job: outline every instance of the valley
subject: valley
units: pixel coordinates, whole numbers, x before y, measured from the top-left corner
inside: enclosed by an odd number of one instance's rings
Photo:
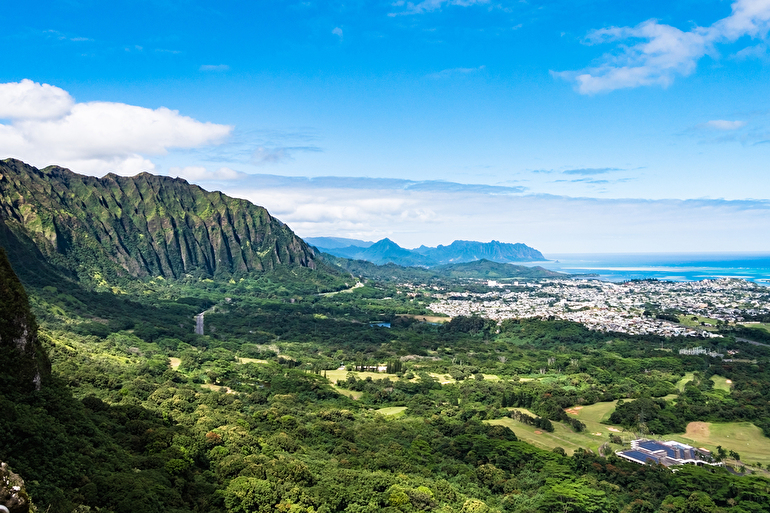
[[[161,223],[143,233],[154,242],[127,244],[128,239],[110,227],[139,221],[147,212],[126,217],[116,211],[119,194],[101,181],[73,187],[68,194],[89,207],[27,193],[47,182],[3,173],[0,344],[5,369],[0,381],[0,459],[23,478],[37,510],[55,513],[212,512],[216,513],[369,511],[510,512],[591,512],[678,511],[666,506],[697,498],[714,510],[763,511],[770,502],[770,352],[762,331],[742,322],[767,322],[767,289],[732,279],[679,284],[650,282],[618,284],[579,280],[547,271],[484,260],[426,268],[379,265],[318,253],[267,212],[200,190],[194,213],[178,212],[166,219],[190,220],[191,231]],[[686,442],[714,451],[729,468],[684,466],[674,469],[633,464],[614,455],[639,435]],[[169,195],[186,199],[196,187],[139,175],[145,207]],[[603,316],[613,311],[630,324],[629,316],[672,328],[633,331],[622,324],[597,324],[571,314]],[[191,259],[177,242],[195,236],[201,255],[231,255],[223,260]],[[79,180],[58,169],[27,171]],[[127,190],[130,179],[110,178]],[[18,173],[22,164],[3,162]]]

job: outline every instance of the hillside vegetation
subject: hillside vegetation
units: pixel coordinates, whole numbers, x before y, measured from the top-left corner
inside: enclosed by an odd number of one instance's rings
[[[112,183],[147,183],[142,202],[149,204],[185,183],[150,177],[92,179],[49,168],[33,183],[43,187],[48,172],[69,191],[67,201],[54,191],[2,198],[5,211],[22,217],[4,217],[0,261],[0,460],[21,476],[38,511],[54,513],[130,513],[383,512],[501,513],[762,512],[770,505],[770,482],[762,463],[767,455],[744,445],[770,432],[770,348],[744,343],[731,332],[698,343],[721,352],[740,347],[740,362],[677,354],[693,340],[597,332],[573,322],[542,319],[511,319],[500,323],[479,317],[454,317],[439,325],[428,321],[434,292],[486,286],[475,282],[513,266],[483,262],[461,266],[454,277],[441,270],[382,266],[297,252],[297,260],[264,257],[262,271],[197,268],[182,274],[133,274],[96,234],[109,235],[94,219],[123,219],[108,208],[84,206]],[[618,458],[613,451],[626,447],[632,431],[719,443],[730,468],[640,466]],[[292,240],[293,234],[265,213],[265,224],[247,240]],[[180,252],[159,240],[124,252],[135,259],[155,253],[160,260]],[[231,220],[256,215],[259,207],[221,197]],[[733,447],[723,426],[740,425],[742,434]],[[227,221],[233,231],[221,236],[224,246],[233,247],[237,223]],[[215,232],[207,220],[217,216],[197,212],[193,217]],[[696,421],[714,431],[686,434]],[[145,210],[129,222],[158,235],[142,223]],[[196,316],[203,313],[203,334],[195,334]],[[368,273],[362,280],[349,274],[351,268]],[[203,203],[217,199],[200,191]],[[69,236],[78,243],[59,246]]]
[[[314,252],[285,225],[273,217],[263,208],[218,192],[208,192],[183,180],[143,173],[133,177],[125,177],[109,174],[102,178],[88,177],[54,166],[40,170],[16,160],[0,161],[0,243],[7,247],[16,247],[11,260],[40,260],[40,254],[52,265],[76,274],[81,281],[115,283],[120,276],[178,278],[188,274],[207,276],[227,275],[274,269],[281,265],[315,268]]]

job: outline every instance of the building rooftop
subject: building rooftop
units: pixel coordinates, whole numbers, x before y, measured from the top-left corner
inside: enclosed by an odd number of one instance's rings
[[[632,449],[615,452],[620,457],[639,464],[656,463],[666,466],[689,464],[702,465],[718,465],[713,460],[710,452],[704,449],[695,448],[678,442],[643,439],[638,439],[631,442]]]

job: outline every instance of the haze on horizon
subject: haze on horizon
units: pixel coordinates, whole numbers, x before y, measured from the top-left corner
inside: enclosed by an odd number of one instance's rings
[[[628,5],[611,2],[444,0],[404,1],[288,2],[235,6],[200,1],[133,4],[60,1],[4,6],[5,31],[0,38],[0,158],[15,157],[40,167],[55,163],[89,175],[152,173],[179,177],[262,205],[302,236],[336,236],[372,240],[388,237],[404,247],[452,243],[454,239],[523,242],[546,253],[770,251],[767,229],[770,224],[770,52],[770,0],[648,2]]]

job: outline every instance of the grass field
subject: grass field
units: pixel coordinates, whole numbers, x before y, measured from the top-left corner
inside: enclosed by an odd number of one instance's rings
[[[575,432],[569,427],[561,423],[553,422],[554,432],[549,433],[508,418],[494,420],[489,422],[493,424],[501,424],[510,427],[520,439],[537,446],[549,450],[560,446],[569,454],[579,447],[586,448],[596,451],[603,443],[608,442],[610,433],[621,436],[626,443],[633,438],[633,434],[624,432],[621,427],[601,424],[600,422],[609,418],[615,408],[617,401],[599,403],[583,407],[578,406],[566,410],[569,415],[578,419],[586,425],[586,430],[582,432]],[[534,414],[522,408],[511,408],[533,416]],[[621,446],[613,445],[614,449],[619,450]]]
[[[325,371],[326,377],[334,384],[346,380],[349,372],[355,375],[356,379],[365,379],[370,376],[374,380],[383,379],[387,377],[394,381],[399,379],[396,374],[391,374],[375,372],[361,372],[336,369],[334,370],[329,370]]]
[[[221,392],[223,391],[228,394],[233,394],[237,393],[228,387],[218,385],[210,384],[201,384],[200,387],[208,389],[217,392]]]
[[[567,409],[569,416],[577,418],[586,425],[586,431],[578,433],[561,423],[554,422],[554,433],[549,433],[508,418],[492,420],[487,422],[510,427],[520,439],[544,449],[550,450],[556,447],[563,447],[568,454],[572,454],[576,448],[581,447],[597,451],[599,446],[607,442],[609,433],[618,434],[627,444],[635,436],[631,433],[624,432],[620,426],[604,425],[600,421],[607,420],[614,410],[617,401],[612,401],[581,407]],[[745,422],[723,423],[693,422],[688,424],[686,433],[661,436],[662,440],[673,440],[714,451],[720,445],[727,450],[732,450],[741,455],[741,461],[749,466],[760,462],[763,466],[770,465],[770,438],[765,437],[760,429],[751,423]],[[515,409],[533,416],[535,415],[522,408],[509,408]],[[619,450],[620,446],[612,445],[614,450]]]
[[[424,315],[404,314],[399,314],[398,317],[412,318],[419,321],[431,323],[443,323],[451,321],[451,317],[428,316]]]
[[[181,363],[181,358],[171,357],[169,359],[171,368],[175,370],[179,367]]]
[[[589,448],[597,452],[599,446],[608,440],[606,425],[602,436],[595,435],[587,431],[583,433],[575,433],[569,428],[560,423],[554,422],[554,432],[550,433],[508,418],[485,421],[494,425],[502,425],[507,426],[513,430],[519,439],[546,450],[550,450],[556,447],[562,447],[570,456],[578,447]]]
[[[379,408],[376,412],[384,415],[393,416],[402,414],[408,407],[387,407],[385,408]]]
[[[356,379],[365,379],[370,376],[373,380],[385,379],[387,377],[394,381],[401,379],[395,374],[391,374],[379,372],[364,372],[335,369],[325,371],[327,379],[333,384],[345,381],[349,372],[355,375]],[[452,384],[456,382],[451,376],[437,373],[428,373],[442,384]],[[500,379],[498,375],[484,374],[486,380],[496,381]],[[411,380],[416,381],[416,377]]]
[[[692,422],[688,425],[686,433],[679,435],[670,435],[663,438],[683,442],[698,447],[702,447],[712,451],[716,451],[716,446],[720,445],[726,450],[733,450],[741,456],[741,460],[748,464],[761,463],[765,465],[770,464],[770,438],[765,437],[760,429],[751,423],[745,422],[723,423]]]
[[[702,329],[708,331],[715,331],[717,330],[716,326],[717,320],[705,317],[695,316],[698,320],[692,320],[693,315],[680,315],[679,318],[680,324],[684,326]],[[711,326],[701,326],[700,322],[711,324]]]
[[[267,360],[256,359],[250,358],[238,358],[237,357],[238,363],[242,364],[251,363],[267,364]]]
[[[741,324],[747,328],[751,328],[765,331],[770,332],[770,323],[759,323],[745,324]]]
[[[729,393],[732,388],[732,381],[725,378],[714,374],[711,378],[714,383],[714,390],[723,390]]]
[[[332,388],[340,394],[350,398],[356,400],[360,399],[363,394],[363,392],[358,391],[354,391],[342,389],[332,384]]]
[[[677,382],[676,386],[679,391],[682,392],[684,391],[684,388],[687,383],[693,380],[694,375],[691,371],[690,373],[686,373],[686,374],[682,379]]]

